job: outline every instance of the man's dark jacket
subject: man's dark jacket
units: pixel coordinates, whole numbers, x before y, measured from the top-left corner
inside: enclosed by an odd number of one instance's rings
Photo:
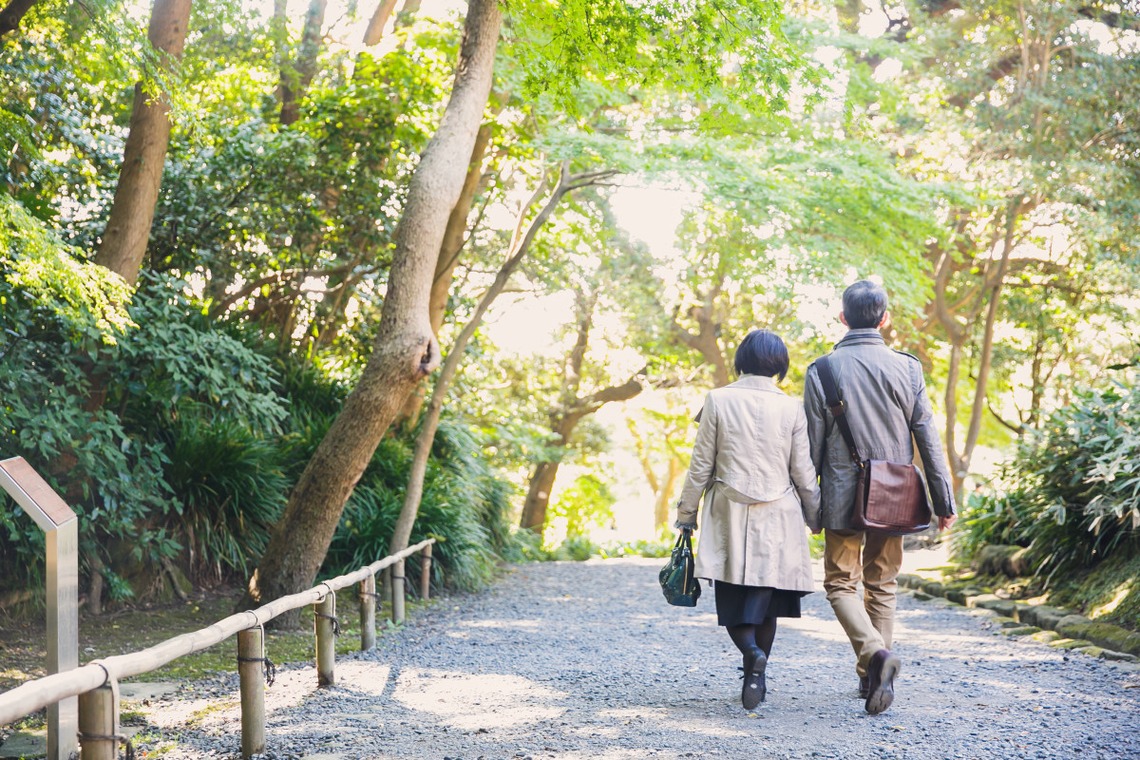
[[[850,425],[861,458],[905,462],[913,461],[916,446],[925,473],[935,514],[942,516],[954,514],[952,483],[927,395],[922,368],[916,357],[889,348],[876,328],[850,329],[831,354],[830,364],[841,398],[845,401]],[[857,468],[826,404],[817,366],[814,362],[806,372],[804,397],[812,459],[820,478],[823,525],[826,530],[854,530],[853,521]]]

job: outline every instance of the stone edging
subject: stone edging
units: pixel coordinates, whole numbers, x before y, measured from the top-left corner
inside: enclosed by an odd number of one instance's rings
[[[1001,598],[972,586],[958,587],[950,586],[915,575],[902,574],[898,576],[898,585],[913,591],[917,599],[940,597],[966,607],[990,610],[998,615],[993,621],[1000,625],[1004,634],[1012,636],[1032,635],[1033,639],[1057,648],[1080,651],[1086,654],[1108,660],[1135,662],[1140,661],[1140,634],[1109,623],[1098,622],[1064,609],[1045,605],[1034,605]]]

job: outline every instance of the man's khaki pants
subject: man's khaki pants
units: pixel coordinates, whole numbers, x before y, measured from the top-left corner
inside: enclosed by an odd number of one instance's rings
[[[865,676],[868,662],[878,650],[892,647],[897,579],[902,560],[902,537],[869,532],[825,530],[824,585],[828,599],[856,654],[858,676]],[[861,600],[856,589],[861,579],[864,587],[864,596]]]

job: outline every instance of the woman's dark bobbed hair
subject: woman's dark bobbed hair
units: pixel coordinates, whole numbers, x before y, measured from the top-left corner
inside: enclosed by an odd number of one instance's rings
[[[786,345],[778,335],[766,329],[751,330],[741,342],[735,353],[734,364],[735,370],[738,375],[748,374],[775,377],[779,380],[783,380],[789,367],[789,356]]]

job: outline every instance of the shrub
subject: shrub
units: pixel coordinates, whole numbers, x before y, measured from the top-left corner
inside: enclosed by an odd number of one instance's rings
[[[134,439],[115,411],[98,407],[99,358],[127,339],[133,326],[126,312],[115,304],[126,302],[130,293],[123,280],[102,267],[91,265],[9,198],[0,196],[0,358],[0,451],[5,456],[23,456],[80,516],[81,557],[87,568],[111,560],[105,545],[115,540],[129,541],[133,553],[156,561],[171,554],[178,547],[160,532],[152,532],[142,541],[140,526],[149,515],[162,513],[178,504],[161,475],[168,456],[162,443]],[[43,554],[41,533],[17,509],[0,509],[0,578],[14,587],[42,587]],[[114,595],[127,596],[131,591],[110,571],[105,576]]]
[[[452,420],[443,420],[437,432],[421,502],[410,540],[413,544],[432,536],[441,540],[433,550],[433,565],[449,585],[470,591],[492,580],[503,553],[514,552],[508,521],[510,487],[498,479],[477,452],[481,449],[471,430]],[[349,501],[321,572],[325,576],[348,572],[386,555],[394,526],[402,506],[412,454],[412,441],[402,438],[383,440]]]
[[[955,541],[958,554],[968,559],[985,543],[1014,544],[1027,547],[1028,560],[1049,583],[1055,574],[1095,565],[1117,551],[1140,547],[1140,387],[1135,369],[1127,378],[1106,388],[1080,392],[1070,405],[1053,413],[1041,430],[1021,442],[1013,459],[1000,470],[993,494],[981,497],[964,511]]]

